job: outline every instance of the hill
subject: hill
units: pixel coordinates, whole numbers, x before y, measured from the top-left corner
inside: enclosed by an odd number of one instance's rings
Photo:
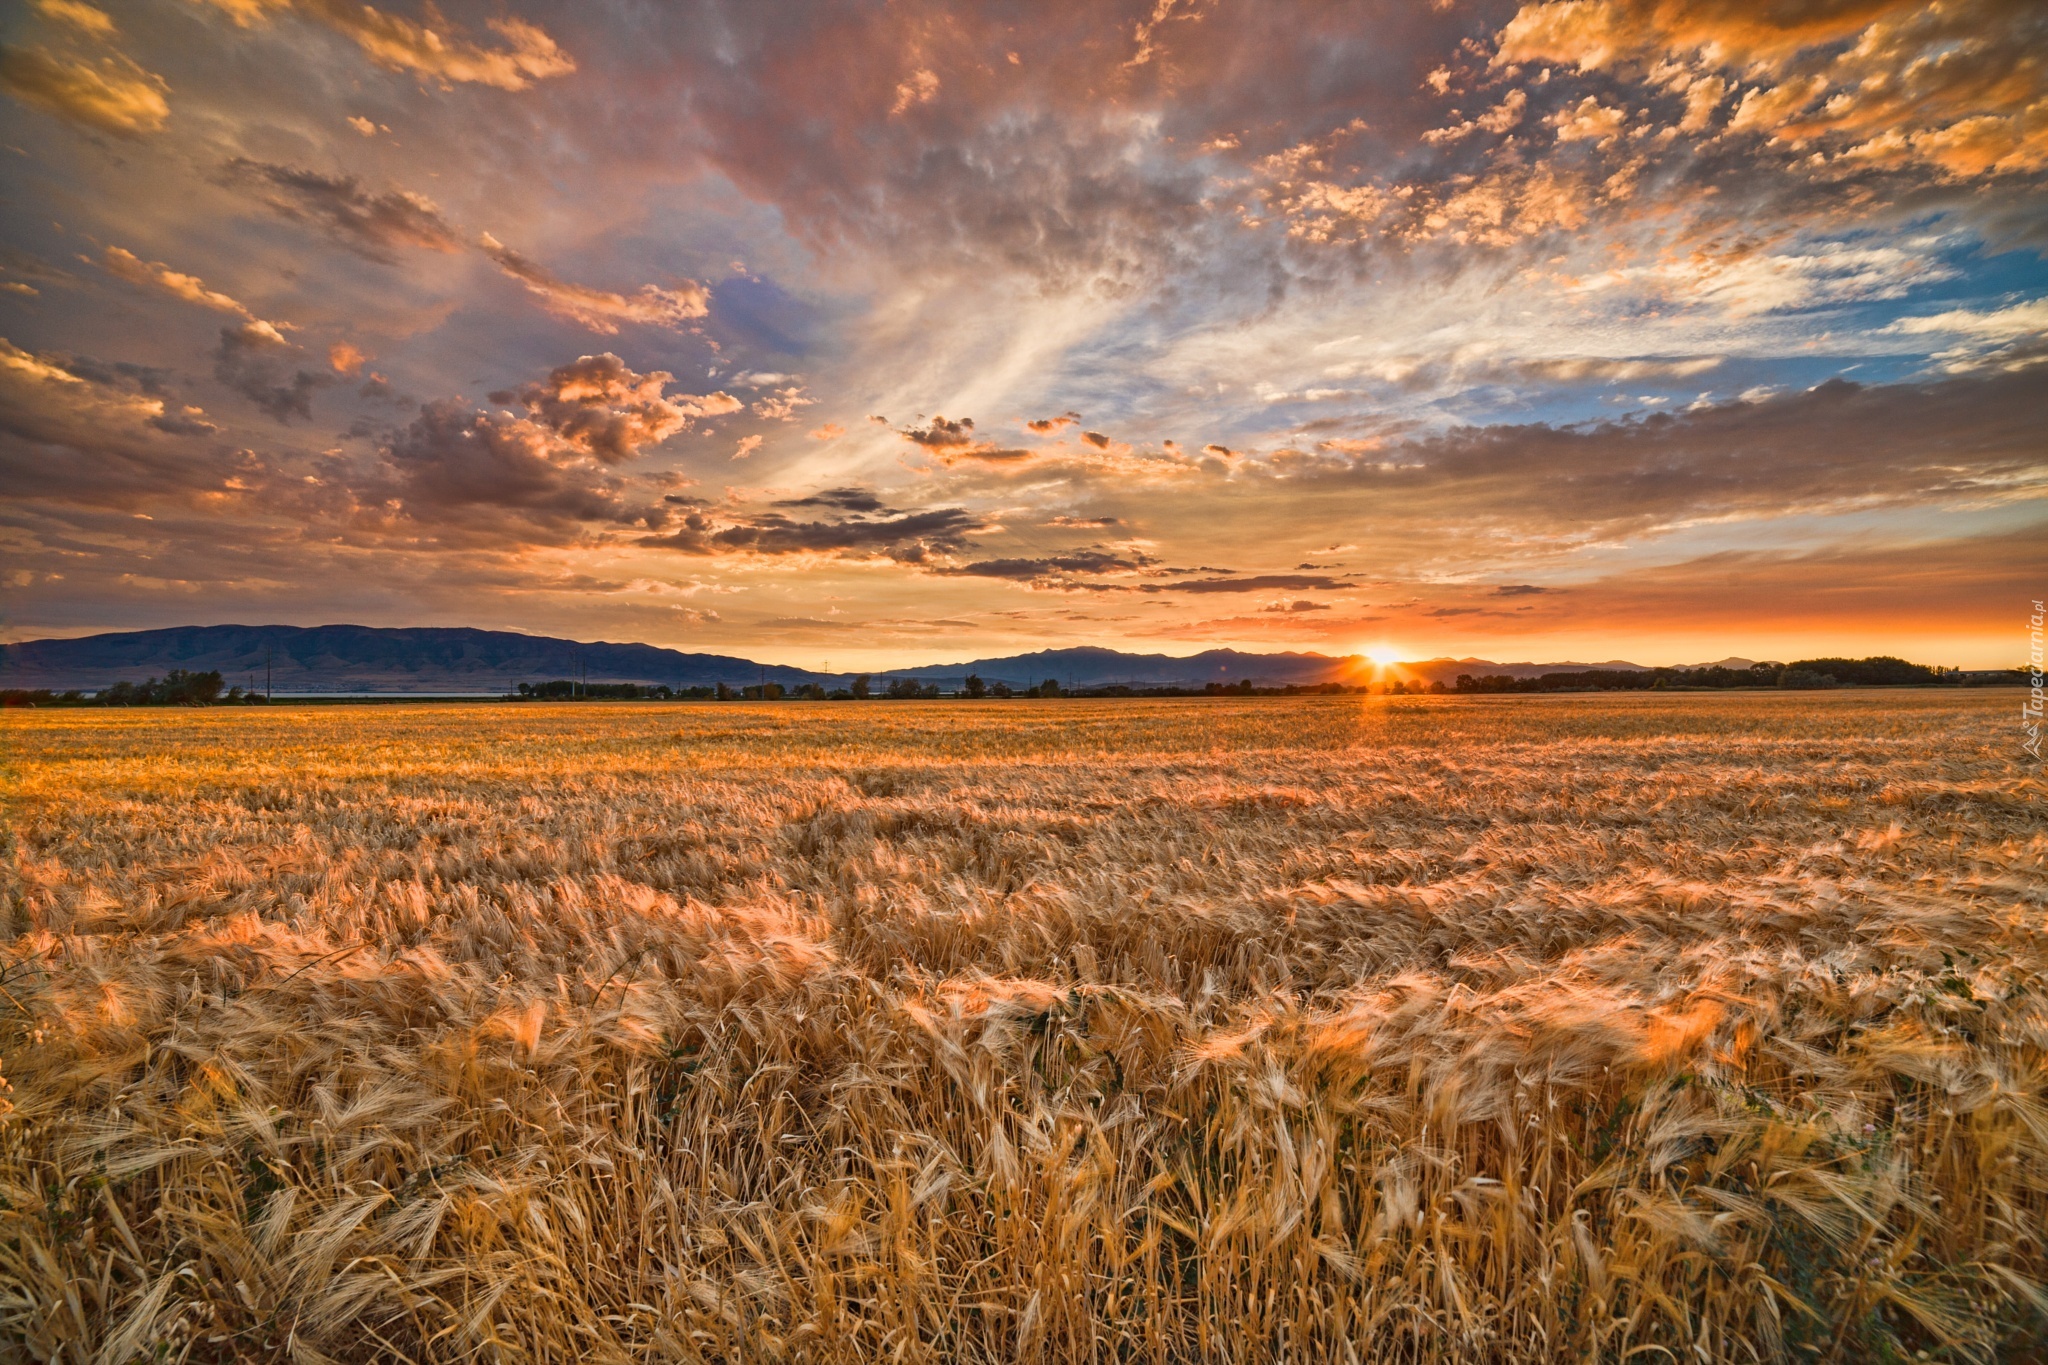
[[[314,627],[221,625],[180,627],[0,645],[0,688],[92,689],[180,670],[220,672],[227,683],[261,689],[266,681],[278,693],[503,693],[524,682],[564,678],[686,687],[760,682],[839,684],[847,678],[725,655],[683,652],[639,643],[591,642],[471,628],[381,628],[342,624]],[[1051,678],[1074,688],[1186,686],[1251,679],[1258,687],[1369,680],[1372,666],[1360,657],[1296,652],[1254,653],[1222,648],[1182,657],[1084,646],[877,672],[876,676],[954,683],[971,673],[1023,687]],[[1459,673],[1505,674],[1520,678],[1589,668],[1638,669],[1632,662],[1502,663],[1468,657],[1405,664],[1405,675],[1449,683]]]

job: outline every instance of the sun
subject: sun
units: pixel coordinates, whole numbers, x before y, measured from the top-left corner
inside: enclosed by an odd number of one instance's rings
[[[1391,646],[1382,645],[1369,648],[1364,651],[1365,657],[1382,669],[1400,662],[1400,653]]]

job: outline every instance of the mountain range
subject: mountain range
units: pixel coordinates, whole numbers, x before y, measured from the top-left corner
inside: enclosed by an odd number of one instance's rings
[[[122,632],[0,645],[0,687],[90,690],[178,670],[221,672],[229,684],[292,694],[384,692],[422,694],[505,693],[519,683],[568,678],[682,687],[760,683],[841,685],[852,676],[764,664],[734,656],[684,652],[638,643],[590,642],[470,628],[385,628],[345,625],[311,627],[219,625]],[[955,683],[970,673],[1024,687],[1051,677],[1070,688],[1180,686],[1250,679],[1257,687],[1367,681],[1374,667],[1361,656],[1289,652],[1262,654],[1219,648],[1184,657],[1081,647],[890,670],[873,675]],[[1644,666],[1624,661],[1511,664],[1467,657],[1402,664],[1404,675],[1430,681],[1479,672],[1527,677],[1589,668],[1636,669]],[[1748,660],[1724,660],[1729,666],[1746,667]]]

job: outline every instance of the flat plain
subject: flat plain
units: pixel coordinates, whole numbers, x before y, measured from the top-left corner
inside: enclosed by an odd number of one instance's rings
[[[1781,694],[870,704],[284,707],[251,710],[10,712],[2,716],[9,843],[0,902],[0,1337],[32,1360],[1179,1361],[2039,1359],[2048,1316],[2048,820],[2009,692]]]

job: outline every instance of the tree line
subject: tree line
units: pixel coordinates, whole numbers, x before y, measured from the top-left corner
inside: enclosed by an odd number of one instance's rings
[[[77,689],[58,691],[50,689],[0,689],[0,704],[9,707],[91,707],[254,705],[264,704],[267,698],[258,690],[226,686],[220,671],[194,672],[175,668],[161,678],[151,677],[141,683],[124,680],[90,693]]]
[[[1891,656],[1874,656],[1862,659],[1818,658],[1789,663],[1761,662],[1739,670],[1717,666],[1693,669],[1661,668],[1646,670],[1591,670],[1551,673],[1526,679],[1507,675],[1458,675],[1452,690],[1459,693],[1480,693],[1632,690],[1760,688],[1819,690],[1847,686],[1917,686],[1953,684],[1961,680],[1959,671],[1919,665]]]
[[[1966,681],[1960,671],[1914,664],[1890,655],[1859,659],[1821,658],[1729,668],[1590,669],[1523,677],[1504,674],[1459,674],[1451,684],[1410,679],[1355,685],[1332,683],[1256,687],[1251,679],[1191,686],[1106,685],[1072,689],[1051,678],[1024,688],[970,674],[952,695],[969,699],[1414,694],[1420,695],[1755,688],[1818,690],[1847,686],[1951,686]],[[518,684],[506,701],[613,700],[713,700],[726,701],[935,699],[943,695],[937,682],[859,674],[843,687],[829,689],[815,682],[787,686],[771,682],[680,687],[626,683],[590,683],[567,679]],[[219,671],[191,672],[181,669],[138,683],[123,681],[93,693],[80,690],[0,689],[0,705],[11,707],[261,705],[267,700],[261,691],[226,686]]]

